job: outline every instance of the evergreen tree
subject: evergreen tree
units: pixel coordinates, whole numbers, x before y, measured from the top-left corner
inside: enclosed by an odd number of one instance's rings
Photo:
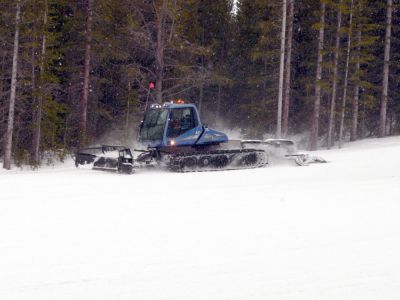
[[[324,38],[326,22],[326,4],[323,0],[321,3],[320,20],[319,26],[318,47],[318,54],[316,75],[315,90],[315,96],[313,113],[312,118],[311,132],[310,141],[310,147],[309,145],[310,150],[317,150],[317,145],[319,130],[320,115],[321,93],[322,66],[323,60]]]
[[[3,166],[6,170],[11,168],[11,163],[12,145],[14,125],[15,104],[17,81],[18,56],[19,52],[19,36],[20,32],[21,12],[21,4],[20,0],[17,0],[16,4],[15,21],[15,32],[14,43],[13,58],[12,69],[11,86],[9,106],[8,123],[5,141],[6,139],[4,158],[4,162]]]

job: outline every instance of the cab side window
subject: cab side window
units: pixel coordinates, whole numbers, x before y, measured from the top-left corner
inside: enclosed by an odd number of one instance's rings
[[[194,110],[191,108],[176,108],[170,111],[169,122],[167,132],[167,138],[173,138],[179,136],[191,129],[196,128],[196,120]]]

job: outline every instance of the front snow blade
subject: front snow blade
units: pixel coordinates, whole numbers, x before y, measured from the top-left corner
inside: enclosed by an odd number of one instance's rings
[[[76,154],[75,159],[75,164],[77,168],[80,165],[92,165],[93,169],[102,170],[116,171],[120,173],[131,174],[133,171],[133,157],[131,152],[129,148],[122,146],[114,146],[104,145],[100,147],[94,147],[82,149]]]

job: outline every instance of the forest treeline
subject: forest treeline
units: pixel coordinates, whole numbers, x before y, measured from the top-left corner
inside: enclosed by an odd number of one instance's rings
[[[0,153],[4,168],[9,169],[12,162],[37,166],[51,153],[59,156],[96,142],[110,131],[116,141],[131,141],[147,105],[181,98],[197,105],[205,122],[211,126],[240,129],[242,134],[250,139],[271,136],[284,137],[301,134],[307,139],[303,141],[310,150],[340,145],[344,142],[372,136],[383,136],[400,134],[400,64],[399,17],[398,2],[391,0],[286,0],[278,1],[256,0],[240,0],[235,4],[229,0],[0,0]]]

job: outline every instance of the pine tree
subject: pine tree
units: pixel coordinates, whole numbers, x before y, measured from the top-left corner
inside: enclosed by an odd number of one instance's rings
[[[390,53],[391,45],[391,38],[392,16],[392,4],[393,6],[392,0],[387,0],[386,26],[385,42],[384,61],[383,80],[382,97],[380,113],[379,132],[379,137],[384,137],[386,134],[386,124],[387,106],[388,98],[389,76]]]
[[[43,13],[42,11],[43,18],[43,27],[41,39],[40,65],[39,86],[39,90],[40,90],[36,106],[35,118],[34,122],[36,126],[35,127],[33,137],[33,161],[35,165],[40,164],[40,144],[42,132],[41,128],[42,124],[43,109],[44,99],[44,88],[43,86],[45,82],[45,65],[47,41],[47,36],[48,14],[48,4],[47,0],[43,0]]]
[[[279,67],[281,38],[274,33],[282,30],[282,4],[262,1],[252,1],[246,0],[239,3],[238,9],[235,41],[232,53],[232,74],[234,74],[234,85],[231,98],[233,108],[230,114],[237,124],[241,127],[244,134],[250,137],[261,136],[267,133],[271,134],[277,127],[277,101],[279,93]]]
[[[358,0],[358,13],[357,28],[356,51],[356,63],[354,74],[355,72],[354,94],[352,104],[352,112],[351,133],[350,140],[353,141],[357,140],[358,136],[358,123],[359,109],[360,87],[360,70],[361,62],[360,58],[361,54],[362,32],[363,25],[361,21],[362,7],[362,0]]]
[[[321,13],[319,26],[318,47],[318,55],[316,75],[315,92],[315,97],[313,113],[312,120],[311,132],[309,150],[317,150],[317,143],[319,130],[320,112],[321,93],[321,89],[322,69],[323,57],[324,37],[325,23],[326,3],[322,1],[321,4]]]
[[[292,66],[293,36],[294,14],[294,8],[295,10],[294,4],[295,0],[289,0],[289,12],[287,46],[286,60],[285,67],[285,83],[283,103],[282,131],[283,137],[287,137],[288,133],[289,123],[289,109],[290,103],[291,81]]]
[[[94,0],[87,0],[87,4],[86,13],[87,17],[85,27],[85,34],[84,32],[85,40],[85,51],[83,68],[82,72],[83,76],[82,90],[80,100],[80,137],[79,144],[81,148],[87,145],[87,111],[89,92],[90,68],[91,53],[92,35],[93,12],[93,8]]]
[[[353,14],[354,0],[351,0],[350,7],[349,25],[347,37],[346,61],[345,66],[344,84],[343,89],[343,94],[341,110],[340,118],[339,139],[339,148],[342,148],[344,129],[344,123],[346,108],[347,98],[348,82],[349,72],[350,56],[352,39],[353,29]]]
[[[285,48],[286,36],[286,30],[287,8],[287,4],[286,0],[283,0],[282,3],[283,8],[282,11],[281,39],[280,60],[279,85],[278,99],[277,128],[276,134],[277,138],[281,138],[282,134],[282,108],[283,96],[284,90],[283,92],[284,85],[283,87],[284,82],[285,58],[285,52],[286,46]]]
[[[337,93],[338,73],[339,55],[340,47],[341,33],[342,19],[342,8],[338,6],[337,13],[337,20],[336,35],[336,39],[334,53],[334,66],[333,75],[332,92],[330,112],[329,116],[328,139],[327,144],[329,150],[332,146],[333,138],[335,122],[336,106],[336,97]],[[339,6],[344,2],[340,1]]]
[[[15,103],[17,84],[17,73],[18,63],[19,41],[20,25],[21,5],[20,0],[16,0],[15,25],[15,29],[14,46],[13,57],[12,72],[11,85],[10,100],[9,104],[8,125],[6,135],[6,141],[4,155],[4,161],[3,168],[7,169],[11,169],[11,165],[12,143],[13,139],[14,119]]]

